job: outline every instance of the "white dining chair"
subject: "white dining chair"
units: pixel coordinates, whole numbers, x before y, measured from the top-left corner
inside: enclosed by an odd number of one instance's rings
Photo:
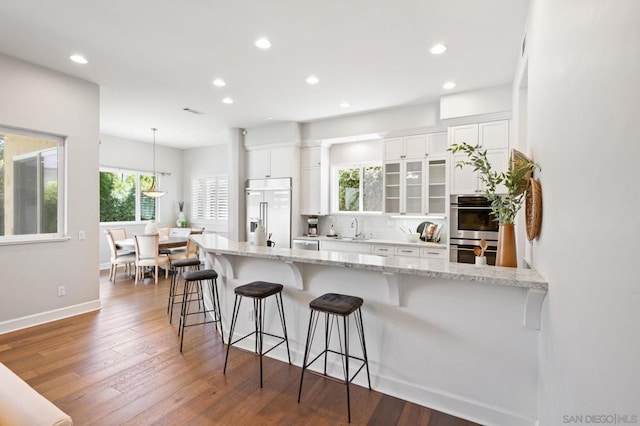
[[[159,234],[143,234],[134,236],[135,242],[135,260],[136,270],[135,285],[143,277],[145,267],[154,267],[154,273],[155,283],[157,286],[158,280],[158,270],[159,266],[164,266],[165,270],[165,279],[168,278],[169,262],[169,257],[159,253]]]
[[[115,283],[118,266],[125,266],[125,272],[129,272],[130,265],[135,263],[136,258],[134,252],[118,250],[114,241],[124,238],[116,238],[115,235],[120,236],[122,235],[109,229],[105,231],[111,253],[110,262],[110,269],[109,280]],[[126,239],[126,231],[125,233],[125,237]]]
[[[189,259],[193,258],[195,259],[199,258],[199,248],[197,244],[193,240],[189,238],[187,242],[186,248],[181,251],[177,251],[169,254],[170,261],[173,262],[177,260],[184,259]]]

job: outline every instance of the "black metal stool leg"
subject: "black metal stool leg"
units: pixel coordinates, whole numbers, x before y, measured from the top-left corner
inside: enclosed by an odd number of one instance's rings
[[[361,309],[360,308],[356,311],[356,315],[355,317],[362,348],[364,361],[366,370],[369,390],[371,390],[371,385],[367,353],[366,348],[365,338],[363,325]]]
[[[214,305],[214,318],[216,322],[216,331],[219,323],[220,329],[220,334],[222,343],[224,344],[224,335],[222,321],[221,316],[221,312],[219,296],[219,292],[217,286],[217,280],[213,279],[215,280],[211,280],[212,296],[212,302]]]
[[[234,306],[233,311],[230,332],[225,359],[224,369],[223,370],[223,374],[226,374],[227,363],[229,354],[229,351],[231,346],[238,314],[240,308],[241,298],[239,302],[239,297],[237,294],[234,301]]]
[[[185,281],[185,290],[183,302],[183,315],[181,318],[181,330],[179,333],[181,338],[180,345],[180,353],[183,349],[184,331],[186,324],[189,308],[189,302],[188,297],[189,293],[189,289],[192,283]]]
[[[344,345],[345,357],[344,355],[345,361],[345,376],[347,399],[348,422],[349,424],[351,419],[350,412],[350,394],[349,381],[350,383],[349,376],[349,331],[347,315],[343,317],[344,329]]]
[[[298,397],[298,404],[301,399],[302,388],[305,370],[306,370],[310,349],[312,342],[312,328],[314,320],[315,312],[314,310],[310,310],[309,323],[307,337],[305,347],[305,353],[303,359],[302,369]]]
[[[288,338],[285,319],[284,316],[284,308],[282,299],[282,295],[280,292],[276,297],[276,302],[278,309],[280,317],[284,335],[286,345],[289,364],[291,364],[290,352],[289,347]]]

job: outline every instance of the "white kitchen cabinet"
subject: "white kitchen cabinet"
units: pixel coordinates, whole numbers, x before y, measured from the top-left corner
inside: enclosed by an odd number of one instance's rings
[[[423,258],[428,259],[443,260],[448,261],[449,259],[448,252],[446,246],[438,247],[420,248],[420,257]]]
[[[508,168],[509,126],[509,120],[502,120],[498,121],[478,123],[449,127],[449,145],[465,143],[474,146],[479,145],[487,151],[487,160],[492,165],[492,169],[497,172],[505,172]],[[461,168],[455,166],[459,162],[468,160],[467,154],[460,152],[452,156],[451,173],[451,194],[467,194],[480,193],[484,191],[484,184],[479,178],[478,173],[474,172],[472,166],[466,165]],[[496,191],[501,194],[507,190],[502,184]]]
[[[446,245],[425,247],[421,247],[417,245],[394,245],[374,244],[371,253],[377,255],[387,257],[396,257],[419,258],[439,260],[448,260],[448,251]]]
[[[247,177],[251,179],[276,178],[283,177],[292,177],[293,173],[293,149],[290,147],[281,147],[283,148],[260,149],[247,152]]]
[[[426,152],[428,156],[441,156],[447,154],[448,144],[448,137],[447,132],[439,132],[435,133],[430,133],[426,134]]]
[[[397,257],[409,257],[416,258],[420,257],[420,251],[419,247],[415,246],[414,247],[410,246],[397,246],[394,250],[394,255]]]
[[[394,161],[406,159],[419,159],[433,155],[441,155],[446,154],[447,146],[447,132],[437,132],[435,133],[411,135],[402,137],[388,138],[384,140],[384,145],[385,149],[384,156],[384,161]]]
[[[350,252],[364,254],[371,254],[371,245],[366,243],[338,240],[326,241],[320,240],[320,250],[335,251],[346,252]]]
[[[425,164],[424,160],[402,160],[394,162],[388,162],[384,164],[384,195],[385,213],[406,214],[424,214],[425,174]]]
[[[385,245],[373,245],[372,248],[372,254],[373,254],[386,257],[393,257],[394,255],[394,248],[393,246]]]
[[[447,159],[446,158],[432,158],[427,161],[427,180],[426,213],[444,215],[446,214],[447,196],[447,178]]]
[[[407,158],[423,158],[426,154],[426,135],[421,134],[419,135],[414,135],[402,137],[390,138],[384,140],[385,153],[384,157],[386,161],[401,160]]]
[[[386,161],[399,160],[407,158],[418,159],[425,157],[426,153],[426,134],[418,134],[420,135],[415,135],[385,139],[384,143],[385,149],[385,153],[384,157]]]
[[[301,215],[325,215],[329,213],[329,181],[328,158],[328,149],[320,147],[301,148]]]

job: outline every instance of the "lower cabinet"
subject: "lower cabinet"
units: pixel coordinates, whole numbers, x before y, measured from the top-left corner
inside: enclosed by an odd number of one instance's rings
[[[420,247],[419,245],[373,244],[340,240],[324,241],[320,240],[320,250],[360,253],[361,254],[372,254],[387,257],[397,257],[418,258],[442,260],[448,260],[448,251],[446,245],[427,247]]]
[[[343,241],[320,241],[320,250],[334,251],[351,252],[365,254],[371,254],[371,245],[366,243]]]

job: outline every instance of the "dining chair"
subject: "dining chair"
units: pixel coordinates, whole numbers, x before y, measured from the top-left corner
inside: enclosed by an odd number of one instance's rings
[[[135,254],[129,251],[118,250],[115,243],[116,240],[123,239],[118,232],[113,232],[114,230],[109,229],[105,231],[111,253],[110,262],[110,271],[109,280],[115,283],[117,270],[118,266],[125,265],[125,271],[129,272],[130,265],[135,263],[136,259]],[[124,236],[126,237],[126,230]],[[119,238],[115,237],[116,234]]]
[[[165,240],[169,238],[170,234],[170,228],[168,227],[159,227],[158,230],[159,239],[161,240]]]
[[[169,261],[169,257],[159,253],[159,234],[141,234],[134,236],[135,242],[135,259],[136,271],[135,284],[137,284],[144,274],[144,268],[153,266],[155,268],[154,273],[155,283],[157,286],[158,280],[158,266],[165,266],[165,279],[168,278]]]
[[[197,244],[193,240],[189,238],[187,241],[186,249],[179,251],[174,252],[169,255],[170,261],[173,262],[177,260],[186,259],[192,259],[190,258],[199,259],[199,249]]]

